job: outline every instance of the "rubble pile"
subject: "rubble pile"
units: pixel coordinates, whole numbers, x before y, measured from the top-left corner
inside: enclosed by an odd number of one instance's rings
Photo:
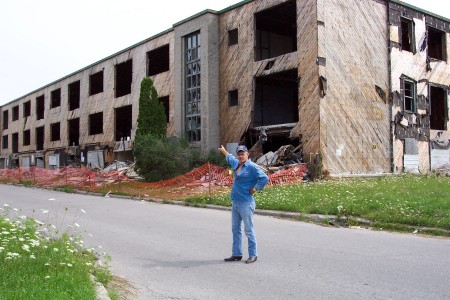
[[[135,170],[135,163],[128,163],[120,161],[113,161],[115,162],[111,162],[108,166],[101,170],[101,172],[106,173],[117,172],[121,174],[126,176],[131,179],[141,179],[141,178],[137,173]]]
[[[277,173],[284,170],[300,165],[305,165],[302,159],[302,154],[299,146],[294,148],[294,146],[290,145],[285,145],[281,146],[276,152],[270,151],[263,155],[262,154],[262,147],[257,143],[249,152],[252,159],[257,164],[268,174]]]
[[[446,164],[440,167],[435,169],[436,175],[439,176],[443,176],[450,177],[450,164],[448,163],[446,163]]]

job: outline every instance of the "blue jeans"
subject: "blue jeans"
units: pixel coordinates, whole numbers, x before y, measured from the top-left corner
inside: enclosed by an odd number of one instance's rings
[[[242,256],[242,235],[241,226],[242,220],[244,223],[244,230],[246,235],[248,239],[248,250],[249,256],[257,256],[257,246],[256,237],[253,224],[253,216],[255,208],[255,202],[253,201],[250,202],[246,201],[232,201],[232,231],[233,235],[232,256]]]

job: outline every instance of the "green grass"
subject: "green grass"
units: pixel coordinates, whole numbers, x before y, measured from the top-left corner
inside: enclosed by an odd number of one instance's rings
[[[361,179],[363,178],[333,179],[295,185],[269,187],[255,195],[258,209],[288,211],[315,214],[337,215],[341,217],[362,217],[381,224],[391,224],[391,227],[401,227],[406,225],[438,228],[450,231],[450,178],[431,175],[400,175]],[[185,200],[194,203],[203,203],[230,206],[229,189],[216,194],[211,197],[206,196],[192,197]]]
[[[9,212],[10,208],[6,205],[1,209],[5,212],[0,218],[0,299],[95,299],[95,288],[89,276],[91,274],[98,275],[106,283],[110,275],[108,265],[98,266],[92,249],[84,250],[81,238],[65,233],[59,234],[55,227],[18,214],[18,210]]]

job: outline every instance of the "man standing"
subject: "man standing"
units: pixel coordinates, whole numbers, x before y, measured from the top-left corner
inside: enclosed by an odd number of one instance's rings
[[[232,256],[223,260],[228,261],[240,261],[242,258],[242,240],[241,223],[244,222],[244,227],[245,233],[248,239],[248,251],[249,257],[245,263],[252,263],[256,261],[258,256],[257,249],[257,243],[253,223],[253,216],[255,208],[255,201],[253,195],[256,190],[262,190],[269,180],[268,176],[254,163],[249,160],[249,155],[247,147],[243,145],[238,146],[236,151],[237,158],[232,155],[222,146],[218,149],[221,153],[225,155],[227,161],[234,170],[234,179],[231,193],[232,207],[232,231],[233,237]]]

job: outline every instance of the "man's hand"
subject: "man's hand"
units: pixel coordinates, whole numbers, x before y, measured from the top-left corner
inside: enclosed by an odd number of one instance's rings
[[[223,145],[220,145],[222,146],[218,148],[219,152],[220,152],[225,156],[227,156],[229,154],[226,149],[225,149]]]
[[[256,189],[255,188],[251,188],[249,191],[250,195],[254,195],[256,191]]]

